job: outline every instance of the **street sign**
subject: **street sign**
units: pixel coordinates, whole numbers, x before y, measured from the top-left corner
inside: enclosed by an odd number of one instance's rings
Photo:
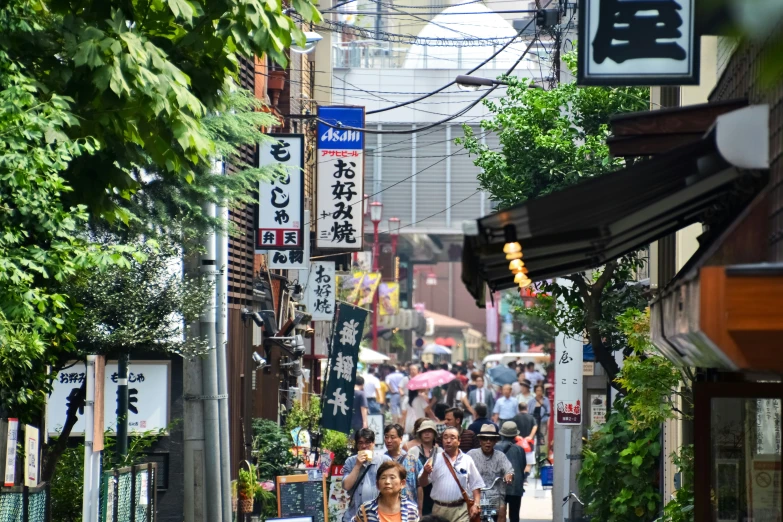
[[[363,251],[363,234],[364,218],[363,207],[364,185],[364,133],[357,130],[337,128],[340,127],[362,128],[364,124],[364,107],[318,107],[317,168],[317,183],[316,244],[317,248],[336,249],[343,251]]]
[[[579,21],[577,83],[581,85],[690,85],[699,83],[699,37],[694,28],[695,16],[695,0],[655,0],[639,1],[617,0],[579,0]]]
[[[259,182],[258,217],[256,240],[256,250],[259,254],[268,249],[283,250],[302,249],[304,242],[304,135],[292,134],[269,134],[275,141],[260,143],[259,148],[259,159],[258,163],[260,167],[278,165],[285,167],[285,174],[279,174],[273,179]]]
[[[557,340],[555,354],[555,420],[557,424],[566,425],[581,425],[582,421],[583,399],[583,388],[582,384],[583,374],[583,346],[581,340],[575,340],[561,335]]]
[[[128,430],[130,434],[140,434],[150,431],[166,430],[169,424],[170,383],[170,361],[131,361],[128,381],[130,400],[128,420]],[[80,363],[61,371],[55,377],[52,392],[47,403],[47,426],[50,436],[57,436],[65,423],[68,403],[73,393],[77,392],[86,376],[85,364]],[[118,378],[117,362],[106,362],[104,381],[104,419],[116,419]],[[72,429],[71,436],[83,436],[85,421],[81,415]],[[109,422],[110,429],[113,433],[116,427],[114,422]]]

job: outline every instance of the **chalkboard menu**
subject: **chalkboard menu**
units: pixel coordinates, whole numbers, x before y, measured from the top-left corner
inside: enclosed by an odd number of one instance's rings
[[[301,475],[277,476],[278,516],[284,518],[300,516],[313,516],[313,522],[328,522],[327,495],[323,477],[312,480],[306,473]]]

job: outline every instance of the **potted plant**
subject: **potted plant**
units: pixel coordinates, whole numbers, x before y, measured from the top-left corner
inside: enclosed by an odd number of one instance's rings
[[[267,88],[270,90],[282,91],[284,89],[287,72],[284,70],[271,70],[268,75],[267,84]]]
[[[237,508],[241,507],[242,513],[253,513],[254,501],[260,487],[257,482],[256,469],[252,464],[247,464],[248,469],[239,469],[238,479],[235,484],[236,488],[236,496],[238,504]]]
[[[343,433],[331,430],[324,430],[322,448],[331,452],[333,456],[330,468],[330,475],[336,475],[341,474],[341,469],[350,454],[347,436]]]

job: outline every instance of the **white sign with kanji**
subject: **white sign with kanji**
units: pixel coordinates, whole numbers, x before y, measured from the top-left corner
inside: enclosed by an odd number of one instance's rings
[[[309,229],[310,215],[310,211],[305,209],[303,232],[304,230],[303,246],[301,249],[283,250],[270,250],[266,252],[267,256],[267,266],[271,269],[306,270],[309,265],[310,249]]]
[[[569,425],[581,425],[582,421],[583,401],[583,345],[581,341],[569,338],[561,334],[556,338],[555,349],[555,403],[552,408],[556,424]]]
[[[303,222],[304,218],[304,135],[271,134],[274,141],[259,143],[259,167],[279,166],[281,171],[277,173],[273,179],[261,181],[259,185],[258,216],[256,244],[257,254],[272,249],[281,250],[302,249],[304,242]]]
[[[307,311],[311,314],[314,321],[327,320],[332,320],[334,316],[335,306],[335,262],[331,261],[317,261],[310,263],[309,271],[300,271],[299,281],[307,283],[304,289]]]
[[[170,384],[170,361],[135,361],[131,360],[128,377],[129,399],[128,428],[129,433],[138,435],[150,431],[166,430],[169,424]],[[70,398],[77,393],[87,374],[84,362],[78,362],[73,366],[59,372],[55,377],[52,393],[47,403],[47,426],[50,436],[57,436],[64,425]],[[106,363],[105,372],[104,417],[107,429],[112,433],[116,431],[117,407],[118,372],[117,361]],[[84,432],[83,410],[71,432],[71,436],[83,436]]]
[[[357,130],[364,127],[364,107],[318,107],[319,122],[317,129],[317,185],[316,244],[317,248],[336,249],[343,251],[361,251],[363,247],[364,147],[364,132]]]

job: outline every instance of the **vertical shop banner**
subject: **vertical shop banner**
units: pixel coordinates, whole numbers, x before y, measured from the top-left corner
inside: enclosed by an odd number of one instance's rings
[[[267,250],[302,250],[304,243],[304,135],[269,134],[274,140],[259,144],[259,154],[258,163],[259,167],[278,166],[282,168],[276,173],[273,179],[259,182],[256,253],[263,253]]]
[[[561,335],[556,339],[555,362],[555,420],[557,424],[568,425],[581,425],[582,421],[583,399],[583,346],[581,340],[575,340]]]
[[[6,455],[4,475],[4,487],[11,487],[15,485],[15,472],[19,422],[17,418],[8,418],[8,427],[6,449]]]
[[[332,320],[335,310],[335,295],[336,285],[335,262],[326,261],[322,262],[311,262],[309,271],[300,271],[300,281],[306,281],[306,287],[304,288],[306,309],[312,316],[312,321],[328,321]]]
[[[695,0],[664,0],[642,1],[616,0],[579,0],[578,85],[687,85],[699,83],[699,36],[695,30]]]
[[[39,469],[39,430],[33,426],[25,425],[25,456],[24,461],[25,477],[24,481],[26,486],[30,487],[34,487],[38,485]]]
[[[385,283],[381,283],[379,287],[379,301],[380,311],[379,315],[383,316],[388,315],[395,315],[399,310],[399,283],[395,282],[389,282]]]
[[[362,337],[367,314],[366,310],[346,304],[340,304],[333,332],[327,377],[327,385],[323,396],[322,421],[323,428],[349,433],[351,427],[354,393],[354,387],[360,342]]]
[[[271,269],[305,270],[309,267],[310,249],[310,242],[309,231],[310,213],[309,209],[304,211],[303,242],[303,247],[299,249],[283,250],[271,250],[267,251],[267,266]]]
[[[364,128],[364,107],[318,107],[317,166],[317,209],[316,248],[339,249],[343,251],[359,251],[363,249],[363,241],[364,147],[364,133],[350,128]],[[335,128],[335,126],[350,127],[345,129]]]

